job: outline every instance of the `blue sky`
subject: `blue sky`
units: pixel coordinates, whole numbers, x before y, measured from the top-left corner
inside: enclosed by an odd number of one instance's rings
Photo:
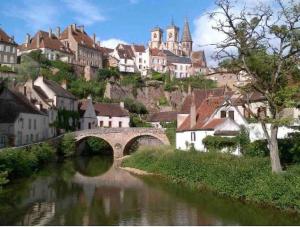
[[[170,24],[173,17],[175,24],[182,28],[186,16],[190,23],[190,27],[194,43],[194,49],[204,49],[209,64],[213,66],[216,62],[211,58],[215,52],[214,47],[208,44],[220,42],[225,39],[223,35],[212,29],[214,22],[209,19],[207,13],[215,10],[214,5],[214,0],[0,0],[0,26],[10,35],[14,35],[16,40],[19,44],[24,42],[26,33],[34,35],[37,30],[48,30],[50,26],[54,31],[58,25],[63,29],[69,24],[74,23],[81,25],[85,25],[85,29],[89,35],[96,33],[97,39],[105,46],[113,48],[118,42],[130,43],[147,44],[150,37],[150,30],[155,26],[159,26],[164,29]],[[258,1],[269,2],[273,0],[238,0],[236,6],[236,12],[238,12],[243,4],[255,6]]]
[[[212,5],[214,1],[194,0],[97,0],[38,0],[14,0],[8,1],[4,0],[0,0],[0,26],[11,35],[15,36],[17,42],[20,43],[24,41],[26,33],[34,34],[39,28],[48,31],[50,26],[53,30],[58,26],[63,28],[71,23],[75,23],[79,25],[85,24],[86,31],[90,34],[95,32],[100,41],[112,39],[119,39],[131,43],[146,43],[149,38],[149,32],[153,26],[159,25],[163,28],[169,25],[172,17],[177,25],[182,27],[185,16],[189,19],[192,33],[195,29],[193,21]]]

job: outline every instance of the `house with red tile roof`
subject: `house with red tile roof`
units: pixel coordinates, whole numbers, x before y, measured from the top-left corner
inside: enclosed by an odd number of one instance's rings
[[[74,55],[70,48],[69,48],[62,43],[57,36],[53,33],[51,29],[49,29],[49,32],[43,31],[39,31],[31,38],[29,34],[26,35],[26,41],[18,47],[18,56],[22,56],[24,54],[34,51],[39,50],[50,60],[60,60],[67,63],[72,63],[74,59]]]
[[[122,44],[118,44],[117,46],[111,54],[111,56],[117,60],[118,64],[118,68],[120,72],[131,73],[137,72],[135,62],[135,56],[133,51],[130,45]]]
[[[81,100],[78,103],[78,110],[80,115],[79,126],[79,130],[82,130],[93,129],[97,127],[97,118],[96,113],[93,102],[92,103],[92,98],[90,95],[87,99]]]
[[[13,36],[9,36],[5,31],[0,28],[0,65],[3,64],[9,64],[7,65],[16,64],[17,62],[17,44],[14,40],[14,38]]]
[[[230,98],[223,96],[213,96],[205,97],[197,108],[194,93],[191,97],[190,106],[190,110],[188,115],[182,122],[178,124],[176,135],[176,148],[183,150],[189,150],[193,145],[196,150],[203,151],[207,151],[203,143],[203,139],[208,136],[217,136],[230,137],[238,135],[241,127],[241,125],[248,125],[248,123],[242,114],[236,106],[232,104]],[[241,155],[237,148],[233,153],[237,155]]]

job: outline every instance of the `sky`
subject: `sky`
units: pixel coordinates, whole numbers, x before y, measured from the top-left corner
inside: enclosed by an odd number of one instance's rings
[[[172,18],[177,26],[181,27],[180,36],[185,18],[189,20],[195,50],[204,49],[209,63],[214,64],[210,58],[213,54],[213,47],[202,47],[208,44],[217,41],[221,38],[219,34],[212,30],[210,21],[206,13],[214,10],[214,0],[9,0],[0,0],[0,27],[6,31],[9,35],[13,35],[16,41],[20,44],[24,42],[26,33],[33,35],[39,30],[43,30],[48,31],[50,27],[54,32],[58,25],[63,29],[68,25],[72,23],[79,25],[84,25],[86,31],[89,35],[96,34],[98,40],[105,46],[112,48],[118,43],[133,43],[146,45],[150,38],[150,32],[153,27],[158,26],[164,29],[171,23]],[[256,0],[247,0],[252,2]]]

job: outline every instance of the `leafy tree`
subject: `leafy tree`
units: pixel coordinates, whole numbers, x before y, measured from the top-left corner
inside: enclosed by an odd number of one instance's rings
[[[112,78],[118,79],[120,78],[119,71],[118,73],[117,69],[113,68],[114,69],[99,69],[97,72],[97,76],[98,80],[104,80]]]
[[[249,113],[261,123],[269,147],[272,171],[278,173],[282,171],[282,167],[280,162],[277,137],[279,126],[288,122],[280,113],[285,108],[295,106],[295,101],[294,96],[298,88],[293,86],[294,80],[298,77],[300,72],[299,68],[300,38],[299,24],[300,16],[300,3],[292,0],[288,1],[279,0],[272,2],[272,8],[262,4],[258,5],[252,9],[245,7],[238,13],[236,13],[235,6],[236,1],[228,0],[218,0],[216,3],[218,9],[210,14],[210,18],[215,20],[216,24],[213,28],[224,34],[226,38],[220,43],[216,44],[217,49],[216,58],[220,60],[229,59],[224,63],[230,63],[232,69],[246,72],[251,79],[250,84],[246,87],[240,89],[245,92],[254,91],[258,92],[266,98],[271,115],[270,117],[263,116],[259,116],[254,113]],[[270,124],[270,130],[267,129],[267,124]]]
[[[103,97],[105,89],[105,84],[107,83],[101,82],[103,83],[92,80],[90,81],[86,81],[84,78],[80,78],[76,80],[74,80],[70,83],[69,88],[70,92],[74,94],[76,96],[80,98],[87,98],[87,96],[91,95],[94,99],[100,101]]]
[[[145,106],[141,103],[135,100],[128,98],[126,98],[124,103],[125,107],[130,113],[143,114],[147,114],[148,112]]]

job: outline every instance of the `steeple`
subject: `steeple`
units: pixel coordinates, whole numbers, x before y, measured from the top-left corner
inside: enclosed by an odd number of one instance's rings
[[[187,18],[185,20],[183,32],[182,36],[182,40],[180,41],[185,42],[192,42],[192,39],[190,31],[189,24]]]
[[[185,19],[184,27],[182,35],[181,42],[182,47],[183,55],[188,56],[190,56],[192,52],[192,47],[193,43],[192,38],[190,31],[189,24],[187,19]]]

